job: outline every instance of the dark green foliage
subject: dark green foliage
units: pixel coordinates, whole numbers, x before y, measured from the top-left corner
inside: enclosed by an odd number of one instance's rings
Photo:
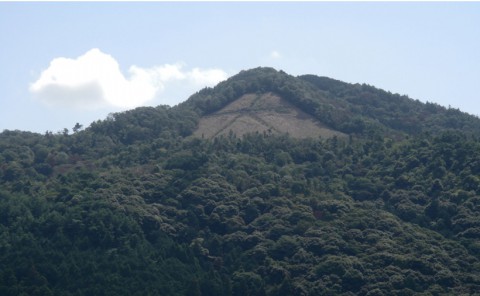
[[[319,90],[326,92],[331,97],[342,102],[345,111],[355,115],[352,119],[343,123],[341,129],[350,133],[364,133],[367,125],[374,124],[371,120],[377,121],[391,130],[401,131],[409,134],[436,133],[440,130],[453,129],[476,134],[480,133],[480,123],[477,118],[462,112],[457,109],[447,108],[441,106],[434,103],[428,103],[424,104],[417,100],[413,100],[405,96],[390,93],[365,84],[350,84],[329,78],[310,75],[303,75],[298,78],[309,82],[316,86]]]
[[[423,104],[366,86],[352,85],[324,78],[305,76],[298,79],[272,69],[257,69],[243,72],[213,89],[202,90],[179,107],[141,108],[113,115],[82,130],[79,125],[71,135],[62,133],[41,135],[16,131],[4,131],[0,137],[0,295],[475,295],[480,289],[480,144],[477,131],[478,119],[431,104]],[[207,140],[190,137],[199,116],[213,112],[245,92],[277,92],[331,126],[351,134],[344,139],[303,139],[254,133],[238,138],[234,135]],[[408,122],[411,114],[424,114],[417,121]]]

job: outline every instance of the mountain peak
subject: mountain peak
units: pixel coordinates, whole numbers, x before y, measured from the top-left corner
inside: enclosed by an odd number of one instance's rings
[[[462,131],[480,135],[480,121],[476,117],[455,109],[446,108],[433,103],[424,103],[399,94],[395,94],[364,84],[352,84],[326,77],[311,75],[303,75],[296,77],[270,67],[260,67],[243,71],[212,88],[205,89],[193,95],[180,106],[191,108],[203,118],[195,134],[203,134],[207,137],[228,133],[230,129],[235,133],[274,131],[281,133],[288,133],[294,137],[319,136],[328,128],[330,135],[344,134],[370,136],[376,135],[396,138],[425,132],[436,133],[446,130]],[[272,103],[271,108],[277,108],[277,103],[283,106],[287,104],[293,114],[309,115],[308,121],[292,123],[294,116],[287,117],[273,110],[257,110],[254,117],[251,108],[243,109],[242,114],[249,110],[248,120],[241,122],[247,118],[236,112],[237,118],[225,117],[225,109],[229,104],[233,106],[245,104],[255,96],[268,107],[268,102]],[[301,132],[299,128],[289,129],[278,126],[280,119],[285,120],[285,125],[298,126],[311,122],[313,126],[304,126]],[[271,117],[274,112],[277,117],[276,123],[265,124],[263,116]],[[265,98],[276,96],[282,100],[274,103]],[[312,133],[305,133],[303,130],[312,128]],[[242,97],[241,103],[232,104]],[[314,126],[324,129],[322,133]],[[230,112],[230,117],[235,113]],[[207,125],[209,130],[204,130]]]

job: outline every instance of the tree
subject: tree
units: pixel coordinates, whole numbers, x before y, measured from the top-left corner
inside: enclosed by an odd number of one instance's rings
[[[82,129],[83,125],[82,125],[77,122],[73,128],[72,129],[74,133],[76,133]]]

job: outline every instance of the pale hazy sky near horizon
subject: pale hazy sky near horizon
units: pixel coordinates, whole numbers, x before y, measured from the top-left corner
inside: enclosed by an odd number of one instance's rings
[[[474,115],[480,115],[480,102],[477,89],[480,81],[480,2],[200,2],[28,2],[0,2],[0,131],[17,129],[43,133],[48,130],[55,132],[72,127],[78,122],[86,127],[93,121],[105,118],[108,114],[141,106],[174,105],[187,99],[190,95],[206,86],[211,86],[242,70],[263,66],[273,67],[293,75],[312,74],[329,77],[352,83],[365,83],[424,102],[428,101],[456,108]]]

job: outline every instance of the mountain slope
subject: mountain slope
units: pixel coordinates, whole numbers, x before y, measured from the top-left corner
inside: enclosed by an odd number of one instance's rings
[[[250,94],[244,95],[221,109],[207,116],[201,118],[197,129],[193,135],[210,138],[231,133],[237,136],[242,136],[248,133],[253,133],[258,132],[262,133],[287,134],[296,138],[319,137],[327,138],[335,136],[342,137],[346,135],[323,126],[316,118],[304,112],[287,101],[272,93],[267,93],[262,95]]]
[[[319,77],[295,77],[271,69],[259,68],[240,73],[212,89],[202,90],[177,107],[139,108],[114,115],[74,134],[61,133],[41,135],[17,131],[0,132],[0,295],[432,295],[477,295],[480,290],[480,145],[475,117],[438,106],[431,106],[366,86],[354,85]],[[255,132],[242,128],[223,134],[228,128],[212,126],[212,138],[198,134],[206,120],[228,114],[243,115],[256,119],[259,128],[272,127],[272,133]],[[280,130],[281,123],[297,119],[298,113],[316,126],[349,137],[295,137]],[[425,114],[414,129],[392,123],[392,119],[405,120],[407,106],[412,114]],[[458,126],[447,124],[450,119],[466,123]],[[285,121],[265,119],[268,115]]]
[[[391,129],[398,130],[412,134],[419,134],[423,132],[437,133],[438,131],[449,130],[459,130],[478,135],[480,132],[480,122],[477,117],[468,114],[452,108],[446,108],[434,103],[421,103],[420,101],[411,99],[406,96],[402,96],[381,90],[368,85],[350,84],[329,78],[310,75],[305,75],[298,77],[316,86],[319,90],[327,92],[333,97],[345,102],[349,111],[359,116],[372,118]]]

